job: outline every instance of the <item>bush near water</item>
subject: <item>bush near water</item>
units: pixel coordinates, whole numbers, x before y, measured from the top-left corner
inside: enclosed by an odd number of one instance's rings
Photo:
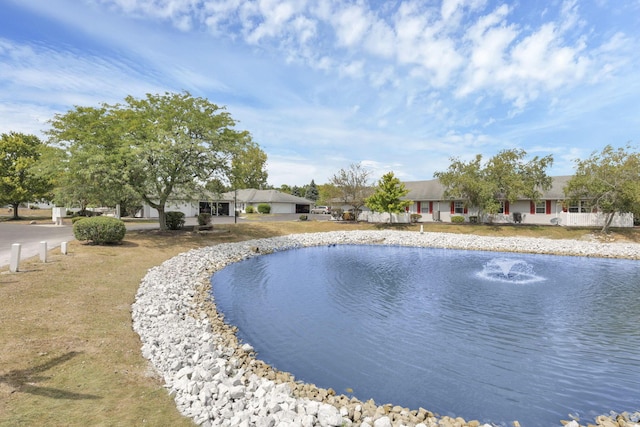
[[[82,241],[90,241],[96,244],[115,243],[122,241],[126,232],[126,228],[124,222],[116,218],[110,217],[101,217],[90,217],[77,221],[73,225],[73,231],[76,239]]]

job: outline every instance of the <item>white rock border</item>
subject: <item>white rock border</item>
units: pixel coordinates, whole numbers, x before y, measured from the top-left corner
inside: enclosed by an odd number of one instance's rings
[[[233,243],[224,243],[180,254],[149,270],[142,280],[132,308],[133,328],[141,336],[143,354],[162,377],[180,412],[202,426],[332,426],[351,425],[354,421],[354,410],[308,399],[294,397],[290,384],[274,381],[258,375],[251,368],[255,363],[250,345],[239,346],[214,324],[223,322],[208,295],[211,274],[231,263],[261,254],[303,247],[333,244],[374,244],[566,255],[640,259],[640,245],[632,243],[604,243],[585,241],[514,237],[490,237],[445,233],[425,233],[387,230],[383,231],[353,231],[299,234]],[[411,425],[407,419],[389,413],[389,405],[383,405],[375,416],[355,417],[355,424],[378,427],[397,425]],[[430,413],[421,409],[422,413],[417,426],[435,425]],[[355,412],[363,410],[358,403]],[[463,425],[479,425],[476,421]]]

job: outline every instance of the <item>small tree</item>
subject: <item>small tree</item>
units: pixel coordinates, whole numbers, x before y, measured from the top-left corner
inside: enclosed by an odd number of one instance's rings
[[[374,193],[366,199],[366,206],[376,212],[389,212],[389,222],[392,223],[392,214],[404,212],[408,206],[412,204],[411,200],[403,199],[409,192],[401,181],[390,171],[380,179]]]
[[[330,184],[332,184],[336,190],[339,198],[345,204],[353,206],[356,220],[362,207],[365,205],[365,201],[371,193],[369,182],[371,171],[364,169],[361,164],[351,164],[348,170],[342,169],[330,179]]]
[[[9,204],[13,207],[13,219],[19,219],[18,210],[21,203],[30,202],[51,198],[52,182],[38,171],[38,163],[45,145],[35,136],[12,132],[0,135],[0,205]]]
[[[312,179],[306,190],[304,197],[307,199],[314,201],[314,202],[318,200],[319,196],[319,192],[318,188],[313,179]]]
[[[615,214],[627,212],[640,213],[640,153],[632,152],[630,147],[614,149],[612,146],[608,145],[599,153],[594,152],[587,160],[576,160],[577,170],[564,189],[566,195],[573,201],[581,201],[604,213],[605,217],[602,232],[607,234]]]

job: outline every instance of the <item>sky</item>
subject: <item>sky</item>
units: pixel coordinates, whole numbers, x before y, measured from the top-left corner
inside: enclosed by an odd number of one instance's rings
[[[370,172],[373,182],[390,170],[403,181],[432,179],[434,172],[447,170],[452,158],[468,161],[480,154],[486,159],[505,149],[524,149],[529,157],[554,155],[550,175],[572,175],[576,159],[585,159],[606,146],[638,145],[640,138],[640,0],[549,0],[545,1],[441,0],[403,1],[269,0],[0,0],[0,133],[15,131],[44,136],[49,120],[76,107],[120,103],[125,97],[186,91],[225,108],[237,122],[237,130],[248,130],[268,157],[269,185],[326,184],[338,171],[359,163]]]

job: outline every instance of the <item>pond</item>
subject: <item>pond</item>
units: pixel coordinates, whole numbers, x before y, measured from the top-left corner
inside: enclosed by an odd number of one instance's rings
[[[224,313],[227,322],[237,326],[239,338],[255,347],[260,359],[305,381],[365,400],[372,398],[379,404],[390,403],[414,409],[422,407],[439,414],[509,425],[516,419],[523,425],[557,425],[570,414],[587,421],[610,411],[637,411],[640,407],[640,270],[637,261],[389,246],[330,245],[278,252],[235,263],[213,274],[212,290],[218,311]]]

